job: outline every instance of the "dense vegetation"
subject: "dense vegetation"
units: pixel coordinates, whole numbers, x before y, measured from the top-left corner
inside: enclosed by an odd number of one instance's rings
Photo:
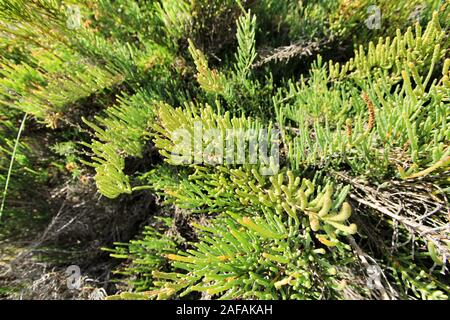
[[[84,250],[109,255],[116,262],[113,280],[123,284],[107,291],[111,299],[448,299],[450,292],[448,269],[450,253],[450,54],[450,2],[437,0],[361,1],[194,0],[118,1],[0,0],[0,188],[3,192],[0,213],[0,240],[10,246],[21,233],[43,237],[31,250],[46,248],[71,254],[38,256],[56,269],[81,262]],[[238,143],[256,140],[266,145],[269,156],[241,162],[239,156],[252,157],[251,146],[238,155]],[[76,224],[83,210],[91,210],[84,232],[75,235],[67,226]],[[21,290],[3,282],[0,293],[10,298]],[[215,151],[231,142],[233,147],[225,162]],[[199,126],[203,137],[180,146],[180,138],[197,134]],[[54,232],[53,241],[42,240]],[[54,198],[63,203],[56,208]]]

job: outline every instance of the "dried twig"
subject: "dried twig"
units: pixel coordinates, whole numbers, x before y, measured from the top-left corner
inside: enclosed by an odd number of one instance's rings
[[[295,57],[306,56],[311,56],[318,51],[321,47],[329,42],[329,40],[324,40],[320,41],[316,40],[308,41],[303,41],[303,40],[287,46],[283,46],[270,50],[266,50],[266,52],[260,53],[261,59],[257,62],[252,65],[252,68],[257,68],[271,62],[279,62],[283,61],[286,62],[291,59]]]
[[[447,199],[443,193],[441,199],[434,195],[432,191],[437,189],[431,181],[415,181],[414,183],[406,181],[391,181],[383,187],[375,188],[366,183],[350,177],[340,172],[333,172],[338,178],[345,181],[353,186],[354,190],[350,195],[350,198],[365,207],[370,208],[384,216],[388,217],[404,226],[407,231],[411,234],[412,238],[417,237],[434,244],[438,253],[442,256],[445,263],[450,255],[450,250],[446,244],[450,239],[450,224],[441,217],[444,215],[436,215],[436,213],[442,210],[450,210]],[[439,179],[443,177],[435,177]]]

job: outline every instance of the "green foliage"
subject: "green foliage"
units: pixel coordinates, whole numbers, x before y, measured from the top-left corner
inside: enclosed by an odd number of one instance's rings
[[[122,42],[134,43],[138,46],[145,42],[145,38],[153,36],[155,32],[158,32],[160,28],[159,20],[152,1],[141,1],[123,0],[115,1],[102,0],[98,1],[91,1],[86,4],[89,9],[86,13],[92,28],[96,28],[104,37],[109,38],[118,39]]]
[[[113,249],[103,249],[111,252],[111,256],[118,259],[132,259],[134,264],[117,272],[119,274],[126,276],[131,279],[130,282],[137,291],[148,290],[152,285],[152,279],[151,272],[164,270],[165,265],[167,262],[163,254],[172,254],[176,252],[176,248],[178,244],[169,234],[173,223],[172,219],[161,217],[157,223],[159,226],[152,227],[147,225],[142,234],[142,239],[132,240],[128,243],[115,243],[116,247]]]
[[[8,193],[9,183],[10,181],[14,163],[16,158],[17,152],[19,148],[20,140],[21,135],[25,127],[25,123],[26,121],[27,115],[25,114],[22,120],[22,122],[17,134],[16,140],[14,144],[14,147],[11,153],[11,158],[7,173],[5,178],[4,185],[4,189],[0,206],[0,220],[2,216],[4,211],[4,210],[6,199]]]
[[[56,128],[61,117],[60,113],[67,111],[67,107],[73,102],[89,96],[97,91],[121,81],[121,77],[88,64],[79,64],[80,57],[67,55],[62,59],[50,53],[37,51],[31,63],[40,67],[36,69],[25,63],[13,65],[0,65],[1,74],[0,85],[2,89],[0,104],[5,107],[12,107],[45,120],[50,127]]]
[[[54,166],[68,169],[74,179],[94,172],[98,191],[108,199],[125,198],[137,192],[156,194],[158,207],[139,239],[115,244],[110,256],[125,260],[118,272],[132,287],[132,292],[119,293],[110,299],[218,298],[223,299],[331,299],[389,297],[393,298],[448,299],[448,235],[444,233],[448,208],[450,153],[450,66],[448,37],[450,6],[440,1],[377,1],[382,17],[379,28],[366,28],[371,1],[298,1],[172,0],[150,1],[114,1],[0,0],[0,188],[10,176],[11,192],[21,191],[20,174],[46,175],[46,168],[31,159],[40,157],[43,148],[57,156]],[[367,263],[382,267],[383,289],[367,290]],[[25,130],[26,140],[17,141],[18,126],[25,113],[29,118],[31,130]],[[383,187],[401,199],[398,206],[388,197],[381,198]],[[255,152],[251,143],[265,144],[268,150]],[[395,241],[413,245],[413,253]],[[9,161],[15,152],[13,171],[9,169]]]
[[[192,18],[191,13],[191,6],[189,2],[181,0],[181,1],[170,0],[168,1],[163,1],[160,3],[156,4],[156,10],[160,19],[164,26],[164,29],[169,37],[177,40],[181,38],[187,30],[187,25]]]
[[[332,56],[336,53],[335,48],[339,48],[340,52],[346,55],[351,52],[354,44],[360,44],[367,45],[371,40],[395,34],[397,29],[404,31],[417,21],[424,26],[430,20],[433,12],[437,10],[442,10],[441,21],[445,21],[445,17],[448,12],[445,2],[437,0],[423,1],[418,0],[384,1],[370,1],[366,0],[352,1],[345,0],[333,1],[322,0],[308,1],[297,1],[291,0],[285,1],[266,0],[258,2],[252,9],[258,17],[261,27],[258,33],[258,37],[263,47],[275,48],[264,57],[263,61],[270,62],[284,62],[291,61],[295,64],[297,59],[305,59],[317,53]],[[369,29],[365,27],[367,23],[376,23],[379,17],[380,24]],[[282,68],[284,72],[290,74],[289,68]],[[380,10],[378,14],[374,6]]]
[[[341,260],[346,254],[344,247],[329,254],[322,248],[316,250],[307,228],[303,234],[293,222],[267,210],[264,215],[253,219],[229,211],[226,216],[212,220],[208,225],[194,225],[199,233],[199,241],[193,244],[194,248],[177,254],[170,254],[166,256],[173,268],[183,270],[183,272],[152,272],[157,289],[144,293],[150,297],[166,298],[176,293],[182,297],[191,292],[204,292],[210,297],[218,297],[222,299],[244,298],[279,299],[331,298],[339,296],[339,288],[337,271],[332,262],[338,255]]]
[[[419,260],[412,263],[409,259],[404,259],[401,254],[397,257],[392,259],[390,269],[391,273],[398,284],[403,290],[402,294],[402,298],[407,299],[409,295],[410,295],[417,299],[428,300],[448,300],[449,296],[448,286],[442,280],[442,274],[438,274],[426,272],[424,267],[420,265],[424,261],[421,259],[416,259]]]
[[[124,97],[119,100],[119,104],[111,107],[105,111],[106,117],[96,117],[100,127],[92,122],[86,121],[89,126],[96,131],[96,139],[90,144],[86,144],[96,156],[92,158],[97,162],[92,164],[96,171],[96,182],[99,189],[104,195],[111,198],[115,198],[122,193],[131,193],[131,187],[129,183],[129,179],[123,172],[125,163],[124,156],[142,157],[142,146],[149,136],[147,131],[150,121],[153,117],[153,113],[150,107],[151,97],[147,92],[142,91],[130,97]],[[100,126],[106,127],[103,130]]]
[[[366,53],[362,45],[355,52],[355,56],[349,60],[346,64],[341,65],[337,63],[334,65],[330,62],[329,72],[333,80],[338,81],[346,77],[353,79],[356,83],[360,83],[365,79],[371,78],[376,80],[382,76],[389,76],[388,82],[392,84],[398,83],[401,79],[401,73],[405,66],[413,65],[417,68],[417,72],[420,76],[425,68],[427,73],[433,72],[435,64],[444,56],[446,49],[446,45],[443,41],[445,35],[445,31],[441,29],[439,22],[439,16],[436,12],[426,28],[423,32],[421,25],[417,23],[414,31],[410,26],[403,35],[399,29],[392,41],[390,37],[379,39],[377,44],[370,42]],[[431,76],[430,74],[426,79],[425,87]]]
[[[147,69],[166,63],[170,57],[170,53],[154,41],[147,41],[143,34],[138,37],[143,41],[136,43],[123,43],[119,40],[123,33],[118,31],[110,31],[109,35],[98,34],[92,24],[93,20],[100,25],[104,23],[101,18],[110,7],[105,1],[93,5],[99,12],[99,21],[94,17],[89,16],[85,11],[90,10],[89,3],[84,1],[76,4],[80,12],[82,25],[72,29],[69,24],[71,4],[61,4],[57,1],[37,1],[27,6],[25,1],[3,1],[0,5],[5,23],[1,24],[0,32],[6,37],[6,43],[13,48],[30,39],[34,39],[25,46],[30,53],[30,58],[25,61],[18,62],[2,57],[0,68],[2,75],[0,86],[2,90],[0,104],[17,108],[45,121],[52,128],[57,127],[57,123],[67,109],[81,100],[110,87],[126,84],[135,88],[139,80],[154,75]],[[133,12],[142,12],[141,19],[153,19],[153,15],[145,14],[149,9],[148,5],[141,8],[134,4]],[[121,8],[124,4],[113,4],[119,8],[108,15],[108,19],[121,19]],[[42,37],[47,34],[51,39]],[[106,38],[114,35],[118,38]]]
[[[266,164],[270,167],[272,163],[267,158],[267,163],[261,160],[254,165],[235,165],[236,169],[231,169],[232,165],[222,164],[214,159],[215,153],[208,153],[209,149],[205,147],[205,152],[200,156],[206,164],[214,165],[209,169],[197,164],[190,165],[195,172],[188,177],[187,185],[181,182],[176,190],[169,189],[163,191],[175,198],[177,206],[193,210],[200,209],[204,206],[206,211],[211,212],[228,210],[246,211],[270,209],[277,211],[280,215],[283,212],[298,222],[299,211],[309,217],[309,223],[313,231],[325,230],[335,239],[334,228],[349,234],[356,233],[356,225],[346,226],[342,224],[351,216],[351,207],[346,203],[339,214],[334,214],[329,211],[333,207],[337,209],[345,197],[345,192],[340,195],[340,199],[333,205],[332,201],[333,189],[329,183],[315,199],[309,199],[314,191],[314,184],[306,179],[302,180],[290,171],[273,175],[269,178],[261,174],[263,168]],[[187,159],[174,159],[176,143],[173,130],[181,128],[194,135],[196,120],[204,124],[206,130],[215,129],[223,135],[223,139],[229,141],[231,137],[225,137],[227,128],[240,129],[246,129],[251,128],[258,131],[258,122],[254,122],[248,118],[229,118],[229,113],[221,117],[213,113],[211,108],[207,108],[196,114],[195,109],[174,109],[164,104],[158,112],[159,123],[152,126],[157,133],[154,141],[155,145],[170,164],[180,164]],[[267,140],[271,141],[275,138],[269,135]],[[194,159],[199,157],[194,151]],[[188,159],[187,164],[192,163],[192,159]],[[327,224],[325,228],[321,227],[322,223]],[[232,157],[237,158],[238,154]]]
[[[329,68],[323,65],[320,57],[313,67],[309,79],[296,84],[291,82],[286,89],[280,89],[274,101],[279,122],[285,124],[281,127],[292,127],[300,133],[290,140],[289,160],[293,168],[298,169],[305,165],[313,165],[319,162],[323,166],[341,166],[345,163],[351,166],[353,173],[381,177],[392,171],[398,171],[398,176],[405,177],[423,169],[428,168],[441,161],[440,167],[447,167],[449,128],[447,123],[449,118],[448,97],[448,71],[445,67],[449,62],[443,58],[448,47],[443,40],[443,34],[436,14],[423,34],[419,25],[416,25],[416,35],[410,29],[403,35],[398,33],[393,41],[381,39],[376,47],[370,43],[367,55],[362,48],[355,52],[355,57],[345,64],[329,62]],[[432,76],[437,73],[436,66],[443,66],[441,75],[431,81]]]
[[[10,162],[12,158],[14,147],[17,140],[18,144],[16,148],[15,163],[20,166],[27,166],[28,162],[27,155],[30,151],[29,146],[22,141],[17,139],[18,128],[15,128],[11,122],[4,120],[0,120],[0,156],[0,186],[2,190],[4,189],[6,180],[7,173],[9,169]]]
[[[262,113],[261,104],[270,101],[268,95],[273,86],[271,78],[267,78],[266,84],[262,84],[252,76],[252,68],[257,56],[255,47],[256,17],[249,12],[238,19],[236,36],[238,44],[237,51],[235,54],[235,61],[231,69],[227,72],[222,72],[209,68],[207,59],[203,52],[196,48],[193,42],[189,39],[189,51],[195,63],[197,70],[197,80],[204,91],[215,95],[223,97],[228,105],[228,109],[234,113],[246,112],[247,114],[267,117]]]
[[[331,63],[324,65],[320,56],[312,67],[309,77],[290,81],[278,87],[277,92],[270,100],[266,97],[273,86],[269,74],[263,86],[254,76],[251,65],[255,62],[256,22],[251,13],[245,13],[237,22],[237,52],[231,68],[219,70],[210,67],[205,53],[196,48],[194,42],[189,39],[189,51],[195,63],[198,83],[213,107],[187,101],[181,108],[174,108],[163,101],[151,103],[156,120],[149,128],[153,143],[169,166],[161,165],[139,177],[135,187],[127,186],[126,191],[149,189],[164,197],[165,203],[196,214],[207,213],[211,216],[204,224],[193,224],[199,235],[191,249],[165,255],[170,264],[167,272],[153,271],[153,283],[146,292],[133,298],[168,298],[174,295],[182,297],[196,291],[216,298],[319,298],[344,297],[339,282],[346,274],[335,275],[337,269],[347,270],[345,260],[352,265],[352,254],[345,238],[357,232],[356,224],[350,222],[352,207],[346,200],[351,187],[339,185],[337,189],[320,174],[321,170],[341,170],[347,165],[351,174],[379,181],[391,174],[404,179],[445,170],[448,166],[448,107],[448,62],[443,58],[448,47],[436,13],[424,31],[417,23],[414,33],[410,27],[403,33],[399,31],[393,40],[380,38],[378,44],[369,43],[367,53],[361,46],[347,63]],[[282,150],[286,150],[287,166],[271,178],[261,174],[261,169],[271,163],[258,160],[252,164],[238,164],[221,161],[221,154],[215,154],[216,148],[225,145],[230,138],[226,131],[231,129],[256,130],[265,127],[282,129]],[[433,278],[436,285],[425,287],[410,280],[418,270],[401,271],[396,285],[405,288],[405,297],[420,291],[420,298],[445,297],[438,279]],[[201,150],[191,150],[196,141],[182,138],[195,136],[196,124],[206,131],[211,130],[217,136],[201,140]],[[269,122],[260,108],[263,104],[276,114],[276,123]],[[312,170],[319,170],[312,181],[301,177],[300,173]],[[436,78],[436,69],[441,66],[443,75]],[[237,116],[241,111],[256,117]],[[358,293],[363,296],[368,293],[358,288]],[[101,176],[98,181],[114,179]],[[264,85],[270,90],[260,92]],[[260,106],[254,108],[255,100]]]

